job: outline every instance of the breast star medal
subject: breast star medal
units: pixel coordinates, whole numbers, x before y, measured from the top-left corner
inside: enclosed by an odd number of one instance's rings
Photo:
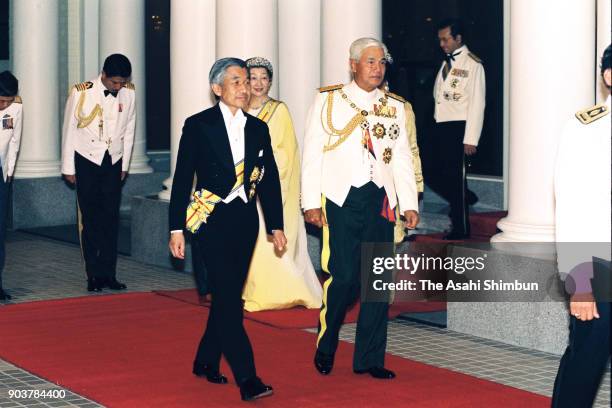
[[[386,134],[386,130],[383,124],[379,123],[376,123],[373,127],[372,131],[373,131],[374,136],[379,139],[382,139]]]

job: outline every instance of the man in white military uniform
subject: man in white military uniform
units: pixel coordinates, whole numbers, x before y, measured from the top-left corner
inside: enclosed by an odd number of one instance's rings
[[[567,349],[561,360],[553,392],[552,407],[592,407],[610,356],[610,248],[612,223],[611,214],[611,102],[609,94],[606,102],[577,113],[566,125],[560,139],[555,168],[556,235],[559,272],[570,274],[575,290],[570,299],[570,335]],[[612,51],[609,45],[601,59],[601,72],[608,91],[612,83]]]
[[[331,275],[324,285],[324,302],[321,309],[315,366],[320,373],[329,374],[332,370],[339,332],[348,306],[354,301],[359,293],[360,257],[361,244],[369,242],[393,242],[396,205],[404,215],[407,228],[415,228],[418,222],[418,200],[410,149],[406,135],[404,102],[402,98],[380,90],[390,56],[385,45],[376,39],[360,38],[350,46],[350,64],[354,80],[349,84],[321,88],[308,114],[304,144],[302,179],[302,204],[307,222],[323,228],[322,268]],[[396,377],[393,372],[384,368],[388,302],[363,302],[361,307],[357,328],[353,369],[355,373],[367,373],[376,378],[390,379]]]
[[[5,71],[0,74],[0,119],[1,123],[0,132],[0,162],[1,166],[0,187],[0,300],[7,300],[12,297],[4,291],[2,283],[2,274],[5,262],[5,255],[6,221],[8,206],[9,187],[14,172],[16,160],[20,145],[22,125],[22,107],[21,100],[18,95],[18,81],[9,71]]]
[[[63,131],[62,156],[62,173],[68,182],[76,185],[79,206],[82,216],[81,242],[86,265],[89,291],[99,291],[104,287],[119,290],[127,287],[116,279],[116,269],[119,210],[122,183],[128,172],[134,139],[135,123],[135,87],[128,81],[131,74],[131,65],[128,59],[120,54],[113,54],[106,58],[101,75],[96,79],[76,85],[72,88],[66,104]]]
[[[427,166],[431,174],[426,176],[428,185],[449,202],[452,229],[445,239],[454,240],[470,237],[469,210],[468,205],[473,203],[478,199],[467,187],[465,164],[465,156],[475,155],[483,126],[485,106],[485,74],[481,61],[463,43],[463,28],[458,20],[446,20],[439,24],[438,34],[440,45],[446,56],[436,78],[434,89],[435,108],[434,115],[436,124],[432,135],[436,161]]]

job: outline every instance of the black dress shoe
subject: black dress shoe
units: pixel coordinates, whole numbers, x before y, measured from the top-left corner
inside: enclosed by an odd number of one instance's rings
[[[112,279],[107,280],[106,284],[106,288],[107,287],[112,290],[123,290],[127,288],[127,286],[123,283],[118,281],[114,278]]]
[[[217,384],[225,384],[228,382],[227,378],[220,373],[219,370],[208,365],[204,364],[194,363],[193,368],[193,374],[199,377],[205,377],[209,382]]]
[[[241,397],[243,401],[250,401],[272,395],[273,393],[273,388],[269,385],[264,384],[259,377],[254,377],[250,379],[243,382],[240,386],[240,391]]]
[[[329,355],[324,353],[317,350],[314,359],[314,363],[316,368],[320,373],[324,375],[328,375],[332,370],[334,362],[334,354]]]
[[[6,292],[1,288],[0,289],[0,300],[10,300],[12,297]]]
[[[102,290],[103,289],[103,285],[98,279],[94,278],[90,278],[88,279],[87,290],[90,292],[98,292]]]
[[[472,191],[468,189],[466,192],[466,200],[468,205],[472,205],[476,204],[479,200],[479,197]]]
[[[358,374],[362,374],[369,373],[373,378],[382,379],[392,379],[396,377],[394,372],[383,367],[373,367],[368,369],[359,370],[353,369],[354,373]]]
[[[446,240],[454,241],[465,240],[470,238],[470,234],[463,233],[459,232],[450,232],[450,233],[444,236],[443,239]]]

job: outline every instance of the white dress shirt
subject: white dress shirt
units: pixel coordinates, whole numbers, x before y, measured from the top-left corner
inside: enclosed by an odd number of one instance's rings
[[[220,101],[219,104],[223,117],[228,136],[234,164],[236,164],[244,160],[245,152],[245,142],[244,129],[246,122],[246,117],[241,109],[237,109],[235,116],[231,113],[230,109],[227,105]],[[246,203],[248,200],[243,184],[239,189],[233,191],[224,199],[222,201],[227,204],[239,197]]]

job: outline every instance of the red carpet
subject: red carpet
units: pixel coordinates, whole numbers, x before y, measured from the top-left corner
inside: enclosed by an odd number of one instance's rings
[[[208,309],[150,293],[103,296],[4,306],[0,311],[0,322],[3,332],[0,338],[0,356],[25,369],[109,407],[245,407],[234,384],[215,385],[190,375],[191,363]],[[547,398],[513,388],[392,356],[387,356],[387,365],[397,371],[398,379],[388,382],[351,374],[352,345],[341,341],[334,371],[329,377],[320,376],[311,365],[315,339],[314,335],[300,330],[281,330],[247,321],[245,325],[253,344],[260,376],[275,387],[275,396],[255,402],[260,407],[406,407],[546,407],[551,403]],[[223,365],[222,370],[229,374],[228,368]]]
[[[245,312],[244,316],[246,319],[265,324],[273,327],[287,329],[300,329],[317,327],[319,316],[319,309],[308,309],[301,307],[296,307],[291,309],[255,312]],[[401,302],[390,306],[389,313],[389,318],[393,319],[402,313],[444,311],[446,310],[446,302]],[[164,296],[194,305],[207,305],[200,303],[195,289],[189,289],[187,290],[165,291],[156,291],[159,295]],[[344,323],[353,323],[357,321],[359,310],[359,303],[357,302],[347,313]]]

